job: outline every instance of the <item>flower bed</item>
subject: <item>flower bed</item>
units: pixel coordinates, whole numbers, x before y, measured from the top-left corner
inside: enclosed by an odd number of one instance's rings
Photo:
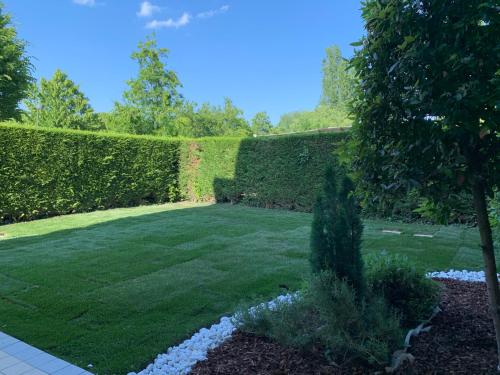
[[[356,367],[338,368],[329,364],[319,352],[306,354],[294,349],[286,348],[266,338],[252,336],[237,331],[232,318],[224,317],[219,322],[207,329],[203,328],[189,339],[160,355],[138,375],[210,374],[259,373],[316,374],[345,374],[366,373],[366,369]],[[424,333],[415,338],[409,351],[416,357],[413,366],[421,373],[433,368],[440,368],[445,372],[470,368],[469,373],[483,373],[495,368],[496,352],[493,327],[487,312],[486,288],[484,284],[484,272],[450,270],[446,272],[434,272],[427,275],[442,282],[445,286],[441,306],[442,312],[432,323],[433,327],[429,333]],[[277,297],[277,301],[291,301],[291,295]],[[410,365],[405,365],[398,372],[405,373]],[[433,349],[433,344],[439,346]],[[276,303],[271,301],[270,306]]]

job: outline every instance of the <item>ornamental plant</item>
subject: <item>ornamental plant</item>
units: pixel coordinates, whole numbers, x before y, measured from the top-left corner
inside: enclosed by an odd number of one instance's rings
[[[358,212],[358,208],[353,194],[354,186],[351,180],[346,176],[342,176],[340,186],[337,182],[337,177],[332,166],[329,166],[326,171],[323,192],[318,197],[314,209],[310,243],[311,249],[311,264],[313,273],[319,273],[323,271],[332,271],[340,280],[345,279],[354,289],[360,298],[365,292],[365,284],[363,272],[363,262],[361,256],[361,239],[363,228]]]
[[[479,230],[491,311],[495,328],[500,363],[500,293],[491,227],[486,204],[487,200],[500,185],[500,42],[500,14],[498,10],[498,0],[366,0],[363,5],[366,35],[356,46],[363,47],[356,52],[352,62],[359,79],[358,96],[353,108],[356,118],[353,128],[356,142],[355,165],[359,185],[372,196],[384,201],[388,196],[401,195],[412,189],[417,189],[423,197],[439,202],[451,194],[468,193],[472,195]]]

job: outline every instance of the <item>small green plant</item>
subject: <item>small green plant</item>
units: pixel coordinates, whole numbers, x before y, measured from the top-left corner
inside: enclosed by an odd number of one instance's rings
[[[342,364],[354,361],[380,366],[388,361],[393,350],[402,344],[402,333],[400,329],[398,316],[388,308],[384,300],[376,295],[360,302],[353,288],[344,280],[340,280],[329,270],[313,275],[305,290],[290,302],[277,303],[273,309],[266,304],[250,311],[243,311],[239,314],[238,322],[244,331],[269,337],[285,345],[295,347],[303,350],[322,349],[326,357],[333,363]]]
[[[363,262],[361,256],[361,239],[363,227],[358,214],[358,208],[353,194],[354,186],[351,180],[346,176],[341,177],[340,187],[337,182],[337,177],[333,167],[329,166],[326,171],[323,192],[318,198],[314,208],[311,235],[311,260],[312,272],[317,273],[324,271],[331,271],[336,274],[339,279],[344,279],[353,287],[360,298],[364,295],[365,285],[363,271]]]
[[[370,289],[384,297],[389,306],[393,307],[401,316],[403,326],[408,327],[412,327],[429,317],[432,312],[433,308],[437,305],[439,297],[439,287],[435,282],[425,277],[423,273],[418,272],[405,256],[392,255],[382,252],[381,254],[367,258],[367,282]]]
[[[495,243],[495,248],[498,248],[500,245],[500,191],[496,191],[494,196],[489,202],[489,217]]]

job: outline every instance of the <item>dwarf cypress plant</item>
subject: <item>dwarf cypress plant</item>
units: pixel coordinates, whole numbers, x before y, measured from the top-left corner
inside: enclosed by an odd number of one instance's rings
[[[323,191],[318,197],[314,208],[311,235],[311,262],[313,274],[323,271],[333,271],[339,279],[345,279],[355,289],[359,296],[364,295],[365,285],[363,267],[360,248],[361,248],[362,224],[358,214],[356,201],[352,193],[354,189],[353,183],[347,176],[343,176],[339,187],[337,181],[337,177],[333,167],[328,167],[325,176]]]

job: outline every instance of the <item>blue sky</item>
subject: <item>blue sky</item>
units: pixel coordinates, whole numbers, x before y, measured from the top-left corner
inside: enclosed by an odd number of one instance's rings
[[[282,114],[292,111],[311,109],[318,103],[321,89],[321,64],[325,48],[332,44],[339,45],[344,55],[350,57],[353,51],[350,43],[359,39],[363,33],[359,0],[150,0],[145,6],[141,0],[3,0],[7,12],[11,13],[20,36],[29,42],[28,52],[34,59],[36,77],[50,77],[57,68],[62,69],[79,85],[97,111],[109,111],[125,89],[125,81],[136,74],[137,69],[130,57],[138,42],[154,31],[160,46],[170,49],[168,66],[177,73],[183,85],[181,91],[187,99],[200,103],[222,104],[224,97],[230,97],[238,107],[243,109],[248,119],[259,111],[267,111],[275,123]]]

